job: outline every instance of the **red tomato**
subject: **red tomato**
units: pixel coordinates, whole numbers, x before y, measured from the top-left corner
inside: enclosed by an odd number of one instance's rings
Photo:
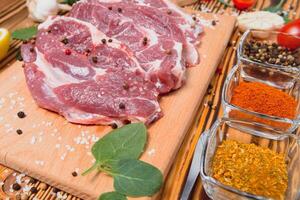
[[[296,49],[300,47],[300,19],[298,19],[286,24],[285,26],[280,29],[280,32],[285,33],[287,34],[281,34],[279,33],[277,38],[278,42],[278,44],[287,48],[294,49]],[[288,34],[290,35],[285,35]]]
[[[256,0],[233,0],[234,6],[239,10],[244,10],[249,8],[254,5],[255,1]]]

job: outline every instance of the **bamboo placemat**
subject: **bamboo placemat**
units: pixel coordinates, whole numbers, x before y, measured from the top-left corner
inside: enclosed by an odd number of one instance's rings
[[[214,77],[211,82],[206,95],[201,105],[198,109],[198,113],[192,126],[184,141],[166,181],[161,195],[162,199],[171,200],[179,199],[180,195],[189,167],[197,141],[203,131],[208,130],[215,120],[222,115],[221,102],[221,91],[227,74],[235,62],[236,46],[240,37],[237,28],[232,35],[231,39],[227,47]],[[0,5],[0,27],[5,27],[11,30],[23,26],[30,25],[32,21],[26,20],[28,14],[25,5],[25,0],[1,0]],[[80,199],[65,193],[29,177],[23,177],[29,181],[28,185],[37,188],[37,193],[29,192],[28,199],[38,200],[52,200],[56,199],[77,200]],[[7,168],[4,166],[0,166],[0,185],[2,185],[0,192],[0,199],[19,199],[21,196],[16,196],[16,192],[14,192],[9,187],[15,180],[19,173]],[[207,2],[198,2],[187,7],[196,10],[201,10],[207,12],[236,15],[240,14],[236,10],[225,6],[216,0],[212,0]],[[300,15],[300,0],[287,0],[284,6],[284,10],[288,11],[290,19],[297,19]],[[20,42],[14,41],[11,45],[8,55],[0,64],[0,68],[7,66],[14,61]],[[200,179],[198,179],[193,192],[191,199],[208,199],[203,190]],[[269,5],[270,0],[257,0],[254,10],[260,10]]]

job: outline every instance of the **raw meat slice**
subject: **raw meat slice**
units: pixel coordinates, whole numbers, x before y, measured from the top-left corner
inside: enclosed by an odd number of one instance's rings
[[[187,40],[185,44],[186,48],[184,50],[184,55],[189,65],[195,65],[199,63],[199,57],[198,53],[197,48],[196,48],[199,43],[199,37],[203,31],[202,25],[201,25],[199,21],[196,17],[186,13],[181,9],[173,3],[167,0],[128,0],[140,5],[155,7],[163,12],[168,14],[168,16],[174,20],[179,27],[184,33]]]
[[[187,40],[187,35],[190,35],[188,29],[184,29],[184,25],[180,26],[176,24],[181,20],[183,24],[187,21],[183,18],[178,17],[182,15],[174,11],[174,16],[170,16],[168,13],[154,7],[142,4],[138,2],[122,0],[107,1],[93,0],[84,0],[75,5],[69,14],[71,16],[91,23],[109,36],[117,39],[126,44],[134,54],[141,66],[147,73],[147,77],[155,83],[160,93],[166,93],[174,89],[181,87],[185,80],[185,64],[186,58],[192,58],[192,64],[198,63],[198,55],[197,51],[192,43],[196,38]],[[184,52],[183,49],[189,49]],[[183,57],[182,53],[186,54]]]
[[[24,70],[28,86],[34,98],[39,106],[57,112],[62,115],[70,122],[85,124],[114,124],[121,125],[125,123],[141,121],[148,124],[156,120],[162,116],[161,110],[158,103],[158,93],[154,84],[145,78],[145,71],[139,64],[127,47],[115,39],[109,38],[92,25],[88,23],[69,17],[57,17],[49,19],[38,27],[39,29],[35,44],[29,43],[23,45],[21,49],[25,64]]]

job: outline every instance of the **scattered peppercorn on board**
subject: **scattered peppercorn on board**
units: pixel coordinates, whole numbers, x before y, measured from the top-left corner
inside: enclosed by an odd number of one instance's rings
[[[0,110],[1,122],[0,131],[3,135],[0,139],[0,162],[4,165],[22,172],[84,199],[96,199],[99,194],[113,190],[111,178],[103,174],[97,176],[93,173],[84,177],[79,175],[92,164],[93,160],[90,151],[92,143],[109,131],[110,127],[100,126],[84,126],[71,124],[58,115],[37,107],[26,86],[21,62],[15,62],[3,69],[0,74],[0,82],[5,84],[0,84],[0,96],[2,108]],[[197,12],[205,22],[204,26],[205,32],[202,37],[200,48],[201,62],[199,66],[188,69],[187,82],[181,89],[161,98],[161,103],[165,116],[149,128],[148,144],[142,157],[143,160],[157,166],[166,177],[168,172],[185,135],[189,129],[198,108],[219,62],[235,25],[235,18],[231,16],[220,17],[212,14],[202,14]]]
[[[197,113],[191,126],[182,144],[171,169],[169,173],[162,192],[162,199],[167,200],[173,200],[179,198],[191,161],[197,141],[201,133],[209,128],[216,118],[222,116],[222,109],[220,109],[220,96],[223,84],[227,74],[235,62],[236,45],[240,37],[236,28],[230,38],[230,42],[226,49],[217,71],[211,82],[206,94],[198,108]],[[0,199],[4,199],[8,197],[12,199],[16,199],[16,192],[9,192],[9,186],[15,178],[15,171],[12,170],[4,166],[0,166],[0,182],[4,182],[4,186],[0,191]],[[46,185],[43,182],[35,181],[27,185],[39,188],[39,193],[29,193],[30,199],[37,198],[41,200],[46,199],[52,200],[56,199],[57,189]],[[230,13],[232,9],[221,4],[216,0],[202,2],[201,4],[198,2],[188,7],[194,10],[200,10],[215,13]],[[295,19],[300,17],[300,9],[299,0],[287,0],[283,8],[288,11],[290,19]],[[199,178],[193,191],[191,199],[195,200],[202,199],[208,199],[203,189],[200,179]],[[0,68],[4,66],[15,58],[16,49],[20,43],[14,41],[6,59],[0,62]],[[269,5],[271,1],[267,0],[258,0],[255,6],[255,10],[260,10]],[[66,199],[71,200],[78,200],[80,199],[62,191],[60,191],[60,196],[66,196]],[[11,4],[12,0],[5,0],[2,2],[6,5]],[[14,14],[14,20],[15,20],[24,14]],[[1,15],[3,7],[1,5],[0,10]],[[2,15],[0,17],[0,26],[1,24]],[[235,12],[234,15],[238,15],[240,13]],[[13,28],[16,26],[12,25],[9,27]]]

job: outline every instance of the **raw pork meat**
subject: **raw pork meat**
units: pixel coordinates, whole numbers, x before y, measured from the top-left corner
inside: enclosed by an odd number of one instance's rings
[[[39,106],[61,114],[70,122],[85,124],[121,125],[132,122],[143,122],[148,125],[161,117],[162,113],[158,102],[159,94],[164,94],[181,87],[185,80],[186,67],[195,65],[199,63],[199,57],[197,47],[202,28],[196,18],[185,13],[172,3],[166,0],[82,0],[75,4],[69,14],[64,17],[52,17],[39,26],[38,34],[35,41],[28,42],[22,45],[21,51],[24,62],[24,68],[27,84],[35,100]]]
[[[125,123],[141,121],[149,124],[162,116],[158,101],[158,92],[153,82],[147,81],[144,70],[128,48],[114,38],[112,39],[108,37],[91,24],[69,17],[56,17],[49,19],[39,26],[38,34],[34,44],[30,43],[24,44],[21,48],[22,56],[25,63],[24,68],[27,84],[34,98],[39,106],[57,112],[65,117],[68,121],[83,124],[114,124],[121,125]]]
[[[182,86],[185,79],[186,63],[190,65],[196,65],[199,61],[199,57],[195,46],[199,34],[202,30],[199,24],[188,15],[179,10],[175,5],[166,1],[158,0],[135,1],[131,0],[114,0],[110,1],[104,0],[84,0],[74,5],[69,15],[92,24],[107,35],[120,41],[127,45],[134,54],[141,66],[145,70],[148,79],[154,82],[160,93],[167,93]]]

